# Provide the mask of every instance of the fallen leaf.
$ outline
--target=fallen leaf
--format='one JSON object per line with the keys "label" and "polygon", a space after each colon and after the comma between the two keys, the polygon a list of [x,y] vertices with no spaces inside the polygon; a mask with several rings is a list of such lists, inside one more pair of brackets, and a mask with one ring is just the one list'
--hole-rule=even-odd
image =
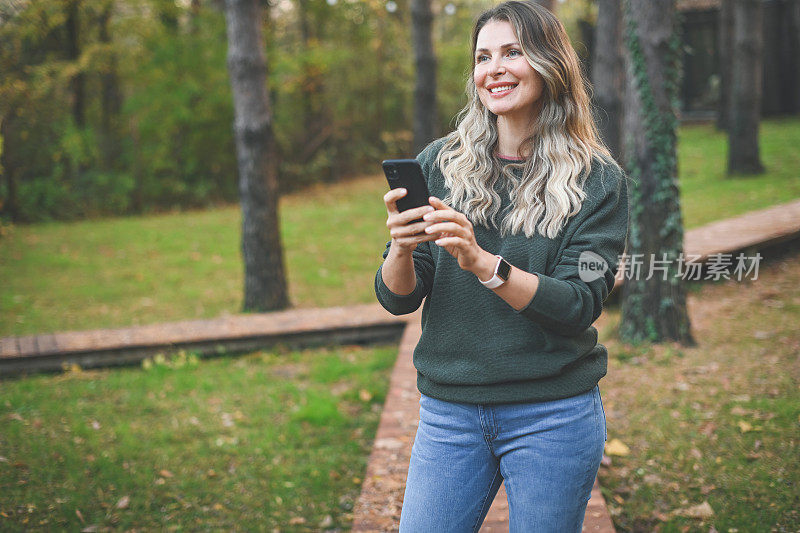
{"label": "fallen leaf", "polygon": [[130,501],[130,497],[126,495],[127,496],[124,496],[117,502],[116,507],[118,509],[126,509],[129,507]]}
{"label": "fallen leaf", "polygon": [[79,509],[76,509],[75,512],[76,516],[79,518],[82,523],[85,523],[84,517],[83,516]]}
{"label": "fallen leaf", "polygon": [[744,433],[748,432],[753,430],[753,426],[747,422],[741,420],[737,422],[737,424],[741,432]]}
{"label": "fallen leaf", "polygon": [[372,394],[368,391],[365,389],[361,389],[359,392],[359,397],[362,401],[367,402],[371,400],[372,398]]}
{"label": "fallen leaf", "polygon": [[175,475],[171,472],[165,469],[159,472],[159,475],[165,478],[173,478],[174,476]]}
{"label": "fallen leaf", "polygon": [[704,501],[703,503],[693,506],[687,508],[679,509],[673,512],[675,515],[689,518],[702,519],[710,518],[714,516],[713,510],[708,502]]}
{"label": "fallen leaf", "polygon": [[299,525],[304,524],[306,523],[306,519],[302,517],[292,517],[289,521],[290,526],[291,525]]}
{"label": "fallen leaf", "polygon": [[624,444],[621,440],[614,438],[607,442],[605,446],[605,451],[606,455],[626,456],[630,454],[630,450],[628,446]]}

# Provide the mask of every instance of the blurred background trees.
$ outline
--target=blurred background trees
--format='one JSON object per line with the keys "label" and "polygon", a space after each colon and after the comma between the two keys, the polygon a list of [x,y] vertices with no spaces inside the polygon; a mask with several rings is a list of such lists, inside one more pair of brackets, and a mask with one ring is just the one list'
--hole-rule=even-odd
{"label": "blurred background trees", "polygon": [[[197,207],[238,200],[232,100],[226,65],[225,19],[221,3],[210,0],[16,0],[0,4],[0,133],[5,144],[0,156],[0,206],[3,218],[23,222]],[[414,68],[409,1],[289,0],[262,4],[267,11],[266,51],[270,67],[268,85],[273,106],[281,191],[376,171],[382,158],[412,154]],[[438,94],[438,104],[444,111],[434,130],[442,132],[463,101],[463,76],[469,64],[469,28],[473,11],[462,10],[432,20],[432,32],[442,52],[453,54],[439,66],[438,75],[448,79]]]}
{"label": "blurred background trees", "polygon": [[[0,216],[18,222],[124,214],[232,203],[238,201],[232,99],[225,60],[225,22],[220,0],[4,0],[0,5]],[[464,80],[469,68],[469,33],[474,15],[493,3],[488,0],[414,0],[431,11],[430,21],[431,53],[422,64],[435,64],[435,75],[416,76],[411,0],[262,0],[269,72],[268,87],[273,106],[279,183],[283,191],[379,170],[378,163],[382,158],[414,155],[415,79],[435,79],[436,114],[424,113],[431,120],[422,139],[450,131],[454,117],[465,101]],[[719,17],[729,0],[679,0],[681,81],[678,93],[681,119],[715,120],[732,85],[726,78],[727,40],[733,29]],[[763,4],[762,116],[800,112],[800,1],[772,0]],[[620,41],[601,12],[612,0],[543,1],[561,17],[596,86],[597,115],[618,126],[613,96],[622,86],[618,60],[604,51]]]}

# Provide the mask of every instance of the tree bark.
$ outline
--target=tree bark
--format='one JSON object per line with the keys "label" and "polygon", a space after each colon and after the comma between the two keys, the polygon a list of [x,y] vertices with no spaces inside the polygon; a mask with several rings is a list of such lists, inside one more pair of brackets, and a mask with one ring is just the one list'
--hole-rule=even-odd
{"label": "tree bark", "polygon": [[[66,27],[67,47],[67,60],[77,63],[80,56],[80,21],[79,16],[80,0],[71,0],[66,4],[67,12]],[[77,126],[82,128],[85,123],[85,78],[82,71],[78,71],[71,81],[73,95],[72,110],[74,121]]]}
{"label": "tree bark", "polygon": [[598,0],[598,13],[595,34],[595,50],[592,71],[595,114],[602,138],[617,161],[622,161],[622,101],[625,82],[624,63],[622,52],[622,19],[621,0]]}
{"label": "tree bark", "polygon": [[732,77],[733,45],[733,19],[732,0],[721,0],[719,9],[718,28],[718,47],[719,69],[719,99],[717,113],[717,129],[728,131],[729,122]]}
{"label": "tree bark", "polygon": [[[674,0],[625,0],[627,78],[625,131],[627,136],[626,151],[627,169],[630,176],[630,225],[627,250],[626,278],[623,287],[622,321],[620,327],[621,338],[630,342],[674,340],[686,344],[692,344],[684,283],[679,273],[679,257],[683,249],[683,231],[677,181],[676,135],[677,119],[673,103],[677,101],[679,73],[679,42],[676,36],[677,24]],[[636,262],[642,265],[638,276],[636,270]]]}
{"label": "tree bark", "polygon": [[[19,217],[17,197],[17,186],[15,176],[15,169],[10,159],[7,141],[10,136],[11,124],[12,118],[8,116],[4,117],[0,115],[0,176],[6,184],[6,197],[0,206],[0,212],[8,215],[11,221],[17,221]],[[12,109],[11,114],[15,113]]]}
{"label": "tree bark", "polygon": [[733,31],[732,90],[729,111],[730,122],[728,131],[729,141],[728,174],[752,174],[761,173],[764,169],[760,159],[758,140],[762,87],[763,49],[763,8],[761,0],[733,0]]}
{"label": "tree bark", "polygon": [[[788,19],[787,21],[789,41],[789,51],[790,57],[797,59],[800,55],[800,0],[793,0],[788,7]],[[791,89],[790,108],[793,113],[800,113],[800,68],[795,68],[789,75],[792,77],[790,85]]]}
{"label": "tree bark", "polygon": [[244,311],[265,311],[285,308],[289,305],[279,228],[277,170],[271,113],[266,86],[266,64],[261,26],[261,11],[257,0],[225,0],[225,9],[228,44],[228,65],[235,109],[234,127],[239,175],[239,186],[242,215],[242,250],[245,268]]}
{"label": "tree bark", "polygon": [[431,9],[431,0],[411,0],[412,26],[412,38],[414,49],[416,73],[416,80],[414,94],[414,121],[413,128],[415,153],[419,153],[429,143],[437,137],[436,69],[436,59],[432,39],[432,25],[433,15]]}
{"label": "tree bark", "polygon": [[[113,168],[121,153],[120,136],[117,127],[118,118],[121,110],[121,95],[117,73],[117,59],[115,51],[110,48],[108,62],[101,74],[101,137],[100,141],[104,170],[109,170]],[[111,47],[111,39],[109,27],[114,1],[110,0],[104,4],[98,20],[100,42],[107,46]]]}

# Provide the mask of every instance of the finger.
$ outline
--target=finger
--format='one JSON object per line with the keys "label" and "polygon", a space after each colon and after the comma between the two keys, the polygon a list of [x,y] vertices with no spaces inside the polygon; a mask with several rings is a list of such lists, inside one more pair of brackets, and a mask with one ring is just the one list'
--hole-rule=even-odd
{"label": "finger", "polygon": [[384,195],[383,199],[387,207],[388,213],[397,213],[398,211],[396,204],[396,201],[403,197],[407,195],[407,190],[404,188],[395,188],[397,189],[392,189]]}
{"label": "finger", "polygon": [[455,222],[444,222],[442,223],[433,224],[423,229],[427,233],[448,233],[462,238],[466,238],[469,236],[469,232],[462,226]]}
{"label": "finger", "polygon": [[438,209],[428,213],[423,216],[423,219],[432,223],[450,221],[457,222],[459,213],[457,211],[450,209]]}
{"label": "finger", "polygon": [[460,248],[466,245],[466,242],[460,237],[453,236],[449,237],[441,237],[435,240],[435,244],[441,247],[456,247]]}
{"label": "finger", "polygon": [[390,234],[393,238],[397,238],[415,235],[422,233],[425,233],[425,228],[430,224],[424,221],[419,223],[404,225],[397,225],[390,227]]}
{"label": "finger", "polygon": [[402,224],[407,224],[418,219],[423,219],[425,214],[435,211],[433,207],[429,205],[423,206],[406,210],[400,213],[398,219]]}
{"label": "finger", "polygon": [[435,235],[430,235],[423,233],[418,234],[404,237],[395,238],[393,242],[397,242],[400,246],[409,246],[418,244],[422,242],[431,241],[435,240],[439,236]]}
{"label": "finger", "polygon": [[429,197],[429,203],[432,205],[437,209],[451,209],[453,208],[442,201],[442,200],[434,196],[430,196],[432,197]]}

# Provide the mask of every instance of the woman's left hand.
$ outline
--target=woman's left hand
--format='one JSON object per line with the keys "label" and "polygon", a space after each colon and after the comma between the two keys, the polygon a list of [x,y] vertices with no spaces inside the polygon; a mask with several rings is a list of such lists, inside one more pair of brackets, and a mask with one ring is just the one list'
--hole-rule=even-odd
{"label": "woman's left hand", "polygon": [[430,234],[438,233],[439,237],[434,243],[442,247],[456,259],[462,269],[474,273],[481,279],[488,279],[492,274],[496,260],[495,256],[484,250],[477,244],[474,233],[473,225],[465,215],[455,210],[436,197],[430,197],[429,202],[436,210],[423,216],[423,220],[434,223],[424,230]]}

